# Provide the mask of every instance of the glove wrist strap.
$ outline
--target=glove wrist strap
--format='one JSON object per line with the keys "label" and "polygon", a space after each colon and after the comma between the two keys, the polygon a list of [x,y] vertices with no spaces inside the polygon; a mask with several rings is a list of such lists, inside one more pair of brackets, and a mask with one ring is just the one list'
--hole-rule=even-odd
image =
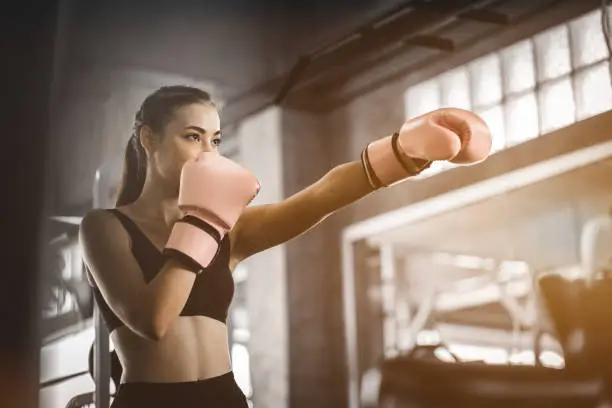
{"label": "glove wrist strap", "polygon": [[[182,252],[172,248],[164,248],[163,255],[181,265],[185,269],[198,275],[203,272],[206,268],[188,255]],[[220,250],[221,246],[222,237],[218,230],[202,219],[193,215],[187,215],[177,221],[177,222],[189,224],[201,230],[211,236],[217,243],[217,251],[214,256],[213,260],[216,258]]]}
{"label": "glove wrist strap", "polygon": [[[432,161],[423,159],[410,157],[404,154],[400,149],[398,140],[399,136],[399,132],[395,132],[391,138],[391,146],[394,157],[406,173],[406,177],[410,177],[415,176],[431,166]],[[363,169],[369,184],[374,191],[386,186],[377,176],[371,164],[368,153],[369,144],[363,150],[361,156],[361,161]]]}

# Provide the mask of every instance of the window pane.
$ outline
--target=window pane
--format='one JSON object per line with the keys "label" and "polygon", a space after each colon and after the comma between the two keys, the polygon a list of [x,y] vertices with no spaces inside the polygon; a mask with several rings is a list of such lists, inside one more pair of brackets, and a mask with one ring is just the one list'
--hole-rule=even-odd
{"label": "window pane", "polygon": [[505,131],[503,110],[501,104],[483,111],[476,111],[486,122],[492,134],[493,141],[492,146],[492,153],[501,150],[505,147]]}
{"label": "window pane", "polygon": [[579,120],[596,115],[605,111],[612,109],[612,90],[610,78],[609,64],[607,60],[601,63],[577,73],[575,77],[577,118]]}
{"label": "window pane", "polygon": [[501,101],[502,93],[500,62],[499,55],[495,53],[476,60],[469,64],[470,78],[472,84],[473,102],[474,106],[479,106],[491,105]]}
{"label": "window pane", "polygon": [[529,93],[518,97],[509,99],[505,107],[506,129],[506,139],[508,147],[521,143],[538,136],[539,132],[538,115],[538,111],[535,93]]}
{"label": "window pane", "polygon": [[469,82],[469,74],[466,67],[461,67],[445,73],[440,76],[440,81],[442,89],[442,99],[441,107],[453,107],[471,110]]}
{"label": "window pane", "polygon": [[542,133],[547,133],[552,131],[569,125],[573,123],[575,119],[575,105],[571,79],[567,77],[554,82],[543,84],[540,90],[539,97],[541,119]]}
{"label": "window pane", "polygon": [[503,67],[504,79],[504,90],[505,94],[525,91],[535,86],[535,70],[534,63],[533,46],[531,40],[526,40],[513,45],[501,51],[501,55]]}
{"label": "window pane", "polygon": [[405,96],[406,111],[409,119],[440,108],[440,92],[438,80],[434,79],[432,80],[426,81],[409,88]]}
{"label": "window pane", "polygon": [[572,56],[574,65],[577,68],[605,59],[608,55],[607,49],[602,31],[601,18],[601,10],[596,10],[569,23],[571,39]]}
{"label": "window pane", "polygon": [[568,29],[566,25],[561,25],[545,31],[539,34],[534,37],[534,42],[537,58],[537,67],[538,81],[542,81],[562,76],[568,74],[571,70],[571,64]]}

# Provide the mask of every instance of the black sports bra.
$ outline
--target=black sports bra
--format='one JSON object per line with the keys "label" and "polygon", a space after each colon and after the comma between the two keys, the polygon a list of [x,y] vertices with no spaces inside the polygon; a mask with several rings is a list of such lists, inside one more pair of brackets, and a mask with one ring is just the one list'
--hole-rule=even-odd
{"label": "black sports bra", "polygon": [[[185,316],[206,316],[224,323],[226,322],[228,310],[234,294],[234,280],[229,266],[230,252],[230,243],[227,235],[222,241],[220,250],[213,262],[197,277],[187,301],[180,315]],[[146,283],[151,281],[161,269],[165,262],[166,258],[131,219],[117,209],[109,210],[118,218],[131,239],[131,252],[139,265]],[[93,290],[95,299],[110,333],[124,324],[109,307],[98,288],[94,286]]]}

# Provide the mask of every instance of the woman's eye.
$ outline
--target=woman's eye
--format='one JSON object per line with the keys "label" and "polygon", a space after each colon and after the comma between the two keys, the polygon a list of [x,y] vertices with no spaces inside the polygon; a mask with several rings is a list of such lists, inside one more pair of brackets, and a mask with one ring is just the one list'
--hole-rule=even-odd
{"label": "woman's eye", "polygon": [[201,139],[200,135],[196,133],[194,133],[186,135],[186,138],[193,141],[198,141],[198,143]]}
{"label": "woman's eye", "polygon": [[213,139],[211,143],[215,146],[219,146],[221,143],[221,139],[219,138],[215,138],[217,139]]}

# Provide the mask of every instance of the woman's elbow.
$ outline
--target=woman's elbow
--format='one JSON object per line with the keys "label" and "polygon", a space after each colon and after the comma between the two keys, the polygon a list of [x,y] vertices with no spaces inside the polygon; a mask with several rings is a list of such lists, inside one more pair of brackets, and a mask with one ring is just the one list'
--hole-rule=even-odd
{"label": "woman's elbow", "polygon": [[163,328],[154,327],[146,332],[145,334],[144,332],[144,336],[147,340],[156,341],[161,341],[165,336],[167,332],[167,330]]}
{"label": "woman's elbow", "polygon": [[170,325],[169,321],[161,316],[155,316],[149,320],[146,329],[145,334],[148,339],[154,341],[160,341],[164,338],[168,331]]}
{"label": "woman's elbow", "polygon": [[165,336],[167,332],[165,328],[151,324],[150,324],[145,326],[146,325],[133,326],[131,329],[135,334],[142,338],[146,340],[153,341],[161,341]]}
{"label": "woman's elbow", "polygon": [[168,330],[170,324],[164,319],[159,315],[150,314],[146,315],[141,315],[130,319],[132,323],[127,325],[133,332],[144,339],[154,341],[159,341],[164,338]]}

